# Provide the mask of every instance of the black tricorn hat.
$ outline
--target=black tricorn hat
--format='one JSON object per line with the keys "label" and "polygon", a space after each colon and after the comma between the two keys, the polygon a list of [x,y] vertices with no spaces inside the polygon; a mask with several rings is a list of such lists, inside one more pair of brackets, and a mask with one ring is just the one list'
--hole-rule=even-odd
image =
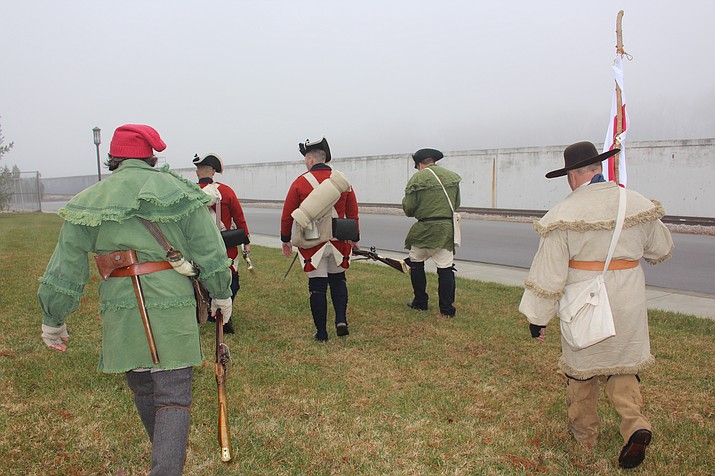
{"label": "black tricorn hat", "polygon": [[565,166],[560,169],[554,170],[545,174],[545,178],[553,178],[566,175],[568,171],[576,169],[602,161],[618,153],[621,149],[613,149],[603,153],[599,154],[594,144],[587,141],[583,141],[569,145],[563,152]]}
{"label": "black tricorn hat", "polygon": [[418,164],[424,160],[428,159],[432,159],[435,161],[437,161],[444,157],[442,152],[438,150],[429,148],[425,148],[419,150],[412,155],[412,157],[415,163],[415,169],[419,168]]}
{"label": "black tricorn hat", "polygon": [[217,173],[222,173],[223,169],[223,165],[221,160],[219,156],[215,154],[208,154],[202,158],[196,154],[192,162],[196,167],[203,165],[212,167]]}
{"label": "black tricorn hat", "polygon": [[329,162],[331,159],[331,154],[327,139],[321,136],[321,139],[317,141],[311,141],[310,139],[306,139],[305,143],[299,143],[299,150],[302,155],[305,156],[307,152],[315,149],[319,149],[324,151],[326,156],[325,163]]}

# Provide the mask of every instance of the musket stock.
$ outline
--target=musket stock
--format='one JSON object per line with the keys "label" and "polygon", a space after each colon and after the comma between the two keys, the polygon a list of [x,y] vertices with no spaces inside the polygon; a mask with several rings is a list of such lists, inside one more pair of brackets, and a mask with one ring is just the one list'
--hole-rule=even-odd
{"label": "musket stock", "polygon": [[402,273],[408,273],[409,269],[407,265],[404,260],[399,260],[391,258],[384,257],[377,254],[375,247],[371,247],[369,251],[359,249],[355,249],[352,251],[353,255],[365,257],[365,258],[381,262]]}
{"label": "musket stock", "polygon": [[217,309],[216,316],[216,354],[215,371],[218,395],[218,440],[221,451],[221,460],[228,463],[232,458],[232,452],[228,419],[226,388],[226,365],[230,358],[228,348],[223,341],[223,321],[221,311]]}
{"label": "musket stock", "polygon": [[256,272],[253,265],[252,261],[250,257],[250,253],[244,249],[242,251],[242,256],[245,262],[246,262],[247,268],[251,273],[255,274]]}

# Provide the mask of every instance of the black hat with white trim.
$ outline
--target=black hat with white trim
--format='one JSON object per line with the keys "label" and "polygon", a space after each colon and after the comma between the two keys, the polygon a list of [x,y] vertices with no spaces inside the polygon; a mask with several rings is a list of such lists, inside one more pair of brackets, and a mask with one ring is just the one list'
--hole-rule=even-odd
{"label": "black hat with white trim", "polygon": [[331,154],[327,139],[321,136],[321,139],[317,141],[312,141],[308,139],[303,143],[299,143],[299,151],[304,157],[309,151],[317,149],[324,151],[326,156],[325,163],[329,162],[331,159]]}
{"label": "black hat with white trim", "polygon": [[221,160],[219,156],[215,154],[208,154],[204,157],[200,157],[196,154],[193,160],[193,164],[198,167],[203,165],[212,167],[217,173],[222,173],[223,169],[223,165]]}

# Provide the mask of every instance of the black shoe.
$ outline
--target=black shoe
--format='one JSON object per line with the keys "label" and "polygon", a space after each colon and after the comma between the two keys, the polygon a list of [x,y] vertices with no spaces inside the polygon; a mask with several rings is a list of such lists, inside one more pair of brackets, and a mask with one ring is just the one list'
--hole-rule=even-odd
{"label": "black shoe", "polygon": [[313,334],[313,338],[317,341],[322,342],[327,342],[328,340],[328,336],[322,337],[316,332],[317,333]]}
{"label": "black shoe", "polygon": [[223,325],[223,333],[226,334],[235,334],[234,328],[232,324],[232,321],[230,321]]}
{"label": "black shoe", "polygon": [[441,313],[441,316],[447,318],[452,318],[456,317],[456,311],[455,313],[449,314]]}
{"label": "black shoe", "polygon": [[349,335],[349,332],[347,323],[346,323],[341,322],[336,325],[336,332],[337,336],[345,336]]}
{"label": "black shoe", "polygon": [[407,306],[415,310],[422,311],[427,311],[429,307],[425,306],[419,306],[417,305],[412,301],[408,302],[407,301]]}
{"label": "black shoe", "polygon": [[640,429],[633,433],[628,442],[623,448],[619,456],[619,467],[626,469],[630,469],[635,468],[641,464],[645,457],[645,451],[651,440],[652,436],[651,430]]}

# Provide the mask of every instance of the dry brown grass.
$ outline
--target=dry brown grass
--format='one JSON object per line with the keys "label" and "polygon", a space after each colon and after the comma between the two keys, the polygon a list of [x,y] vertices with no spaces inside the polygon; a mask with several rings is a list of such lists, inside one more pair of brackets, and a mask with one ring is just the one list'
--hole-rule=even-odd
{"label": "dry brown grass", "polygon": [[[603,395],[600,404],[601,438],[591,453],[576,445],[565,430],[564,384],[556,372],[559,349],[557,326],[550,326],[547,342],[541,346],[530,340],[527,325],[516,309],[522,290],[493,284],[458,280],[458,318],[446,321],[435,311],[419,313],[404,306],[410,295],[409,279],[385,267],[358,262],[349,270],[351,336],[322,344],[312,341],[306,277],[295,268],[285,281],[282,277],[289,263],[274,249],[255,247],[252,255],[259,274],[243,273],[235,320],[237,335],[227,336],[234,360],[229,372],[228,392],[231,430],[236,457],[230,464],[220,463],[216,439],[215,381],[210,361],[195,369],[193,415],[186,475],[254,474],[259,475],[387,474],[391,475],[614,474],[622,442],[618,433],[618,418]],[[78,312],[67,320],[73,342],[66,354],[46,350],[39,337],[40,316],[36,301],[37,278],[41,275],[53,249],[60,223],[56,215],[0,215],[0,286],[2,290],[0,353],[0,455],[0,475],[130,475],[147,473],[151,451],[122,376],[95,373],[100,335],[95,273]],[[713,439],[715,322],[682,315],[655,311],[651,315],[652,342],[658,365],[642,376],[646,410],[654,425],[654,441],[638,474],[715,474]],[[205,354],[211,357],[212,326],[201,329]],[[436,295],[436,278],[428,277],[430,292]]]}

